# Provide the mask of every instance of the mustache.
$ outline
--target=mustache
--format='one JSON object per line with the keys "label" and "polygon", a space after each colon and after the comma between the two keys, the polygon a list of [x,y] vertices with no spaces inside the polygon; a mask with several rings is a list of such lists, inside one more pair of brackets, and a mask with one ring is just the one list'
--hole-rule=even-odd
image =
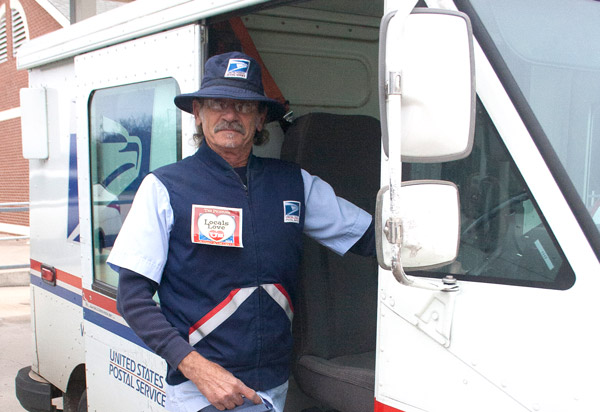
{"label": "mustache", "polygon": [[245,134],[245,127],[239,122],[235,120],[231,121],[231,122],[224,120],[223,120],[217,124],[214,128],[214,133],[216,133],[225,130],[232,130],[239,133],[244,134]]}

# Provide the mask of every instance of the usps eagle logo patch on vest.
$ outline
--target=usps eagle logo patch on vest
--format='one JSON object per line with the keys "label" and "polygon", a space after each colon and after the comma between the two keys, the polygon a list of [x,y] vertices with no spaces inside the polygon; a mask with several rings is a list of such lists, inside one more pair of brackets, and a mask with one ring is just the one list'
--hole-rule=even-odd
{"label": "usps eagle logo patch on vest", "polygon": [[250,63],[250,61],[246,59],[230,59],[228,63],[226,71],[224,77],[227,78],[236,78],[247,79]]}
{"label": "usps eagle logo patch on vest", "polygon": [[243,247],[242,238],[242,209],[236,208],[230,208],[215,206],[193,205],[192,210],[191,233],[193,243],[229,247]]}
{"label": "usps eagle logo patch on vest", "polygon": [[300,223],[300,213],[301,203],[298,201],[283,201],[284,213],[284,223]]}

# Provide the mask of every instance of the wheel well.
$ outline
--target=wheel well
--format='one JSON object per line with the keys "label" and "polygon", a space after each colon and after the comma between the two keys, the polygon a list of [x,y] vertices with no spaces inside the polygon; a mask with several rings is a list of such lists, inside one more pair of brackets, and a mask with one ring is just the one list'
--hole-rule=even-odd
{"label": "wheel well", "polygon": [[75,367],[69,379],[66,393],[63,394],[63,404],[64,412],[77,412],[78,405],[82,395],[86,388],[86,371],[85,364],[80,364]]}

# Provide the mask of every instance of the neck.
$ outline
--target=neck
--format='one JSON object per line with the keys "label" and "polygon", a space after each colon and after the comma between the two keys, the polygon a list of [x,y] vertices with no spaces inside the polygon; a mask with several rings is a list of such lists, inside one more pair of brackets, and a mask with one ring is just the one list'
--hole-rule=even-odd
{"label": "neck", "polygon": [[219,147],[214,147],[205,140],[205,141],[213,151],[223,158],[226,162],[234,168],[242,167],[247,165],[249,156],[251,152],[252,146],[246,147],[227,148]]}
{"label": "neck", "polygon": [[240,156],[236,155],[236,154],[229,156],[229,155],[225,153],[221,153],[217,152],[217,153],[234,168],[242,167],[247,165],[248,162],[249,152],[244,155]]}

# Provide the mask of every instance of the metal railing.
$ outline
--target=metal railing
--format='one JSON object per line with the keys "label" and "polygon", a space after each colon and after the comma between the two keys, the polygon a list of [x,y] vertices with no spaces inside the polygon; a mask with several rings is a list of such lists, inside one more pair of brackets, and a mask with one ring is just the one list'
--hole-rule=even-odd
{"label": "metal railing", "polygon": [[3,212],[20,212],[29,211],[29,202],[9,202],[7,203],[0,203],[0,213]]}
{"label": "metal railing", "polygon": [[[24,212],[29,211],[29,202],[10,202],[6,203],[0,203],[0,213]],[[0,270],[24,269],[30,267],[29,263],[25,264],[7,265],[0,265]],[[0,237],[0,241],[13,240],[20,240],[29,239],[29,236],[24,236],[16,235],[18,236]]]}

